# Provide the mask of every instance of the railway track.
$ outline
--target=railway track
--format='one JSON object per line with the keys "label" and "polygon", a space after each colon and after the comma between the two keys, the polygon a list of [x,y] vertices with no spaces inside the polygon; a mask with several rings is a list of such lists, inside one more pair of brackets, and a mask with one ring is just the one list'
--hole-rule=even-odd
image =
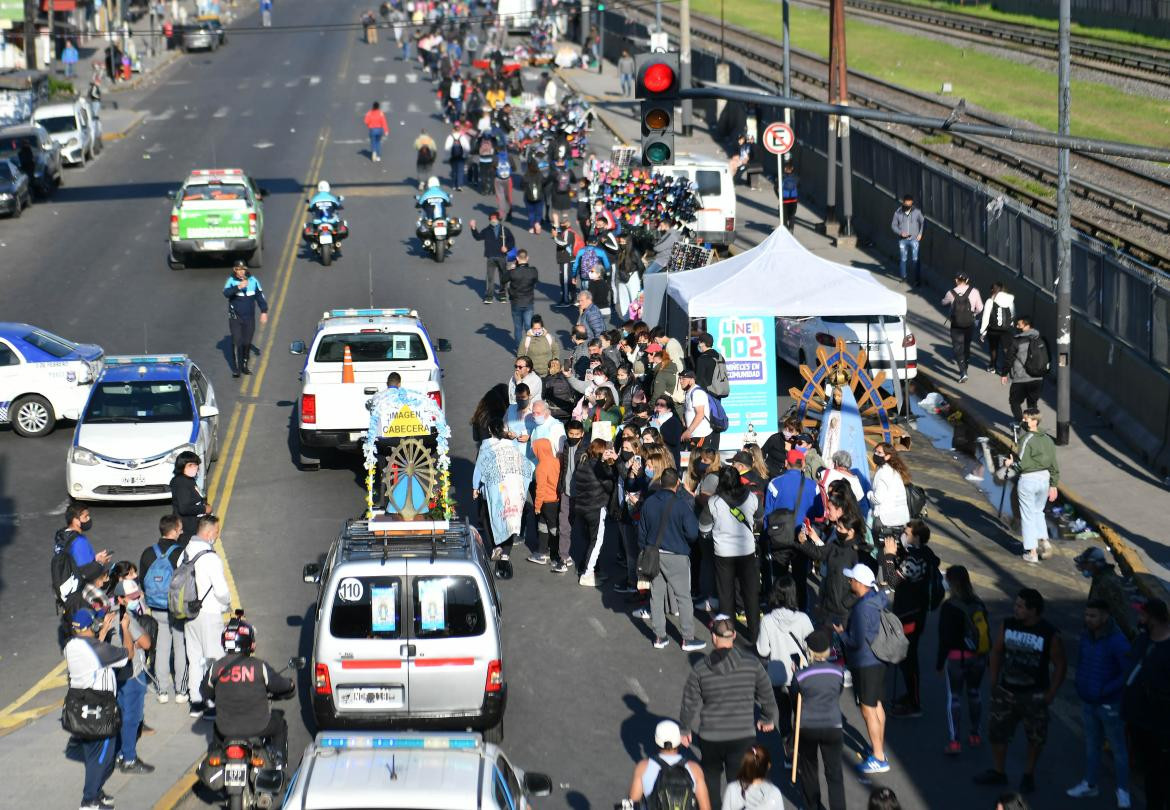
{"label": "railway track", "polygon": [[[1170,272],[1170,212],[1163,207],[1170,198],[1170,181],[1149,174],[1148,167],[1135,168],[1112,159],[1076,154],[1074,170],[1080,176],[1092,172],[1092,181],[1075,176],[1070,181],[1073,226],[1152,266]],[[1013,143],[1010,148],[991,140],[945,132],[938,140],[923,137],[923,130],[897,125],[880,125],[883,132],[908,147],[1055,218],[1056,155],[1050,150]],[[869,108],[945,118],[952,102],[905,89],[851,70],[849,77],[850,104]],[[779,43],[737,26],[726,25],[722,46],[736,55],[747,73],[763,86],[778,89],[782,66]],[[814,54],[792,49],[793,93],[823,100],[827,83],[827,60]],[[718,20],[693,13],[692,40],[717,54],[720,43]],[[663,24],[677,32],[677,9],[663,4]],[[1004,122],[969,110],[962,120],[999,125]],[[650,21],[649,15],[630,9],[630,17]]]}

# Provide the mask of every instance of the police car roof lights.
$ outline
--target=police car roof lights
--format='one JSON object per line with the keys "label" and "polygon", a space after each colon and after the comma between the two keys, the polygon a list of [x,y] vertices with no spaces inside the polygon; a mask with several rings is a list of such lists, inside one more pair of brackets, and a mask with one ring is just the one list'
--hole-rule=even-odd
{"label": "police car roof lights", "polygon": [[236,177],[245,175],[242,169],[199,169],[191,171],[190,177],[214,177],[229,176]]}
{"label": "police car roof lights", "polygon": [[369,735],[319,736],[315,744],[320,748],[427,750],[478,750],[482,745],[482,739],[477,735],[420,735]]}
{"label": "police car roof lights", "polygon": [[151,365],[170,364],[185,364],[188,360],[188,356],[184,354],[172,355],[144,355],[134,356],[128,355],[106,356],[103,363],[107,366]]}
{"label": "police car roof lights", "polygon": [[323,312],[323,319],[347,317],[401,317],[418,318],[417,310],[406,308],[338,308]]}

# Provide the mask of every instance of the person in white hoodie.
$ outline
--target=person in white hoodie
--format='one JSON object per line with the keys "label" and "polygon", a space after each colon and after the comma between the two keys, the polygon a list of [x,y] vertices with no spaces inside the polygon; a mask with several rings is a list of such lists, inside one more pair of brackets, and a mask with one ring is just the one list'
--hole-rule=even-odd
{"label": "person in white hoodie", "polygon": [[721,805],[721,810],[784,810],[785,806],[782,794],[779,789],[768,777],[771,761],[767,750],[758,743],[751,746],[745,754],[736,779],[728,784]]}
{"label": "person in white hoodie", "polygon": [[231,595],[226,579],[223,562],[213,547],[220,534],[219,518],[213,515],[204,515],[199,521],[196,534],[188,543],[176,566],[191,561],[194,566],[196,592],[202,602],[198,615],[186,621],[185,634],[188,668],[188,692],[191,697],[190,716],[197,717],[203,715],[205,709],[213,709],[195,701],[207,668],[224,655],[221,636],[224,627],[223,614],[231,610]]}
{"label": "person in white hoodie", "polygon": [[1008,347],[1014,332],[1015,304],[1014,295],[1006,291],[1003,284],[997,282],[992,285],[985,305],[982,310],[980,324],[980,339],[986,343],[990,358],[987,370],[1001,376],[1008,374]]}
{"label": "person in white hoodie", "polygon": [[796,582],[790,575],[781,575],[775,582],[768,598],[768,612],[762,619],[756,646],[757,651],[766,661],[766,666],[776,699],[780,717],[777,728],[785,742],[786,755],[791,753],[788,738],[792,732],[793,705],[789,694],[795,668],[807,665],[808,658],[805,640],[814,630],[810,617],[798,609]]}

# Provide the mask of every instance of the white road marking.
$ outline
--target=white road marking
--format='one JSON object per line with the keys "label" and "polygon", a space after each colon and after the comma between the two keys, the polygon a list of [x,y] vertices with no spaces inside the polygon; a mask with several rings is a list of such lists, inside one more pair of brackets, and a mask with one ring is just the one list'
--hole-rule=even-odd
{"label": "white road marking", "polygon": [[169,107],[161,113],[149,115],[147,118],[148,121],[165,121],[170,119],[174,115],[175,111],[174,107]]}
{"label": "white road marking", "polygon": [[386,84],[396,84],[399,77],[395,74],[386,74],[385,78],[384,80]]}
{"label": "white road marking", "polygon": [[272,79],[267,79],[262,82],[261,87],[265,89],[271,88],[274,83]]}
{"label": "white road marking", "polygon": [[309,85],[314,86],[321,83],[321,76],[309,76]]}
{"label": "white road marking", "polygon": [[354,139],[336,139],[332,141],[333,144],[338,145],[355,145],[368,143],[368,139],[360,139],[356,138]]}
{"label": "white road marking", "polygon": [[252,112],[251,108],[240,113],[240,117],[251,117],[253,114],[253,110]]}
{"label": "white road marking", "polygon": [[237,89],[243,91],[248,87],[248,81],[242,81],[237,84]]}
{"label": "white road marking", "polygon": [[385,57],[381,56],[377,56],[372,59],[376,63],[386,61]]}
{"label": "white road marking", "polygon": [[362,74],[358,76],[358,80],[359,84],[367,85],[371,83],[371,76],[368,74]]}
{"label": "white road marking", "polygon": [[229,111],[229,107],[225,106],[220,106],[213,114],[212,118],[223,118],[227,116]]}
{"label": "white road marking", "polygon": [[275,144],[267,141],[258,142],[253,144],[254,148],[261,149],[265,149],[273,147]]}
{"label": "white road marking", "polygon": [[63,514],[70,502],[66,500],[49,510],[36,512],[16,513],[12,513],[0,514],[0,524],[4,524],[16,526],[20,524],[22,520],[31,520],[54,516]]}
{"label": "white road marking", "polygon": [[164,148],[161,144],[156,142],[146,149],[144,151],[145,153],[150,154],[156,153],[164,150]]}
{"label": "white road marking", "polygon": [[418,79],[418,74],[414,73],[407,73],[406,76],[407,82],[411,84],[417,83]]}
{"label": "white road marking", "polygon": [[645,704],[649,704],[650,698],[638,680],[634,677],[631,676],[626,679],[628,684],[635,695]]}
{"label": "white road marking", "polygon": [[409,102],[407,108],[407,113],[419,113],[420,111],[418,106],[415,102]]}
{"label": "white road marking", "polygon": [[596,631],[600,637],[605,638],[608,636],[608,632],[599,620],[594,616],[589,616],[588,621]]}
{"label": "white road marking", "polygon": [[198,116],[197,112],[192,111],[183,116],[184,119],[191,120],[196,119]]}

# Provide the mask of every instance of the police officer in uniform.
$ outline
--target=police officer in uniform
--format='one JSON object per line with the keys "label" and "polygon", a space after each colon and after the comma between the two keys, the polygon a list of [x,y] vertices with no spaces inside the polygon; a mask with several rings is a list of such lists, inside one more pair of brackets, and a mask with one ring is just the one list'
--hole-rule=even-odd
{"label": "police officer in uniform", "polygon": [[237,261],[233,268],[232,274],[227,280],[223,289],[223,294],[228,301],[228,312],[229,326],[232,342],[232,376],[238,378],[241,374],[250,375],[249,362],[256,322],[256,308],[260,310],[259,320],[262,325],[267,323],[268,304],[258,279],[251,275],[243,261]]}

